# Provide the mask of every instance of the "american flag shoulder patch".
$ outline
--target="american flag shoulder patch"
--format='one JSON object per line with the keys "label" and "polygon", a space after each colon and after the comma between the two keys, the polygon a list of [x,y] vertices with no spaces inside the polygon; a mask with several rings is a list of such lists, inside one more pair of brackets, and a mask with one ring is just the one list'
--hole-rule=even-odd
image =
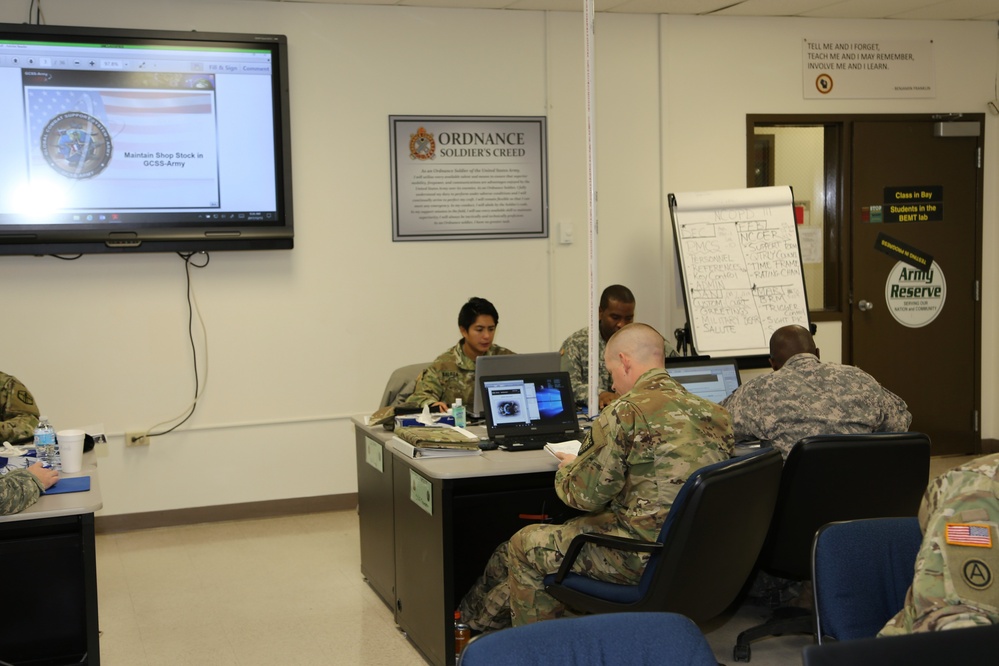
{"label": "american flag shoulder patch", "polygon": [[988,548],[992,548],[992,538],[989,525],[984,524],[962,523],[946,523],[946,543],[950,545],[982,547]]}

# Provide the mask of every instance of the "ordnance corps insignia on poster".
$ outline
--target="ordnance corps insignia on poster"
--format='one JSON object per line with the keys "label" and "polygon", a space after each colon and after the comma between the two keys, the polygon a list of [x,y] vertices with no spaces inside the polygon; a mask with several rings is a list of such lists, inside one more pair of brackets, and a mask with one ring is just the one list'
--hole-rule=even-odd
{"label": "ordnance corps insignia on poster", "polygon": [[410,135],[410,155],[411,159],[426,160],[435,158],[436,143],[433,134],[428,132],[421,126],[416,133]]}
{"label": "ordnance corps insignia on poster", "polygon": [[41,151],[47,162],[55,171],[64,176],[77,179],[91,178],[99,174],[107,167],[112,155],[112,145],[110,133],[101,122],[92,116],[82,112],[74,111],[59,114],[52,118],[46,125],[40,136]]}

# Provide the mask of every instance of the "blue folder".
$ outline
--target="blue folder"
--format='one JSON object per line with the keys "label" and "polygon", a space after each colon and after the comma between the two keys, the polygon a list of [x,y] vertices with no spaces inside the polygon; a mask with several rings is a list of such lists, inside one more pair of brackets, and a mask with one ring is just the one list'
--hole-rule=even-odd
{"label": "blue folder", "polygon": [[82,476],[80,477],[71,477],[61,478],[52,486],[48,489],[44,491],[44,494],[55,494],[90,491],[90,476]]}

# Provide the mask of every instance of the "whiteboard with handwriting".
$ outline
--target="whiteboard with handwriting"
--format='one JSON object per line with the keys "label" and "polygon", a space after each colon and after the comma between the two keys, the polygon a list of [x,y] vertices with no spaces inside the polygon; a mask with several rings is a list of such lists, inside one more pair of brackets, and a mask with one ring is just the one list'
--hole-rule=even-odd
{"label": "whiteboard with handwriting", "polygon": [[788,324],[810,326],[793,205],[793,194],[789,186],[706,192],[669,194],[669,204],[688,320],[695,349],[699,354],[715,356],[769,355],[769,339],[774,330]]}

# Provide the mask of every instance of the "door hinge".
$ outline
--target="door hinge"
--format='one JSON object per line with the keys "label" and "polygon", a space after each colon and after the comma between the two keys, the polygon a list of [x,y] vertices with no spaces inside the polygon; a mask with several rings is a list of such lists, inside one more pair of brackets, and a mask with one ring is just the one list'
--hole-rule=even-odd
{"label": "door hinge", "polygon": [[974,284],[974,301],[979,303],[980,299],[980,281],[975,279]]}
{"label": "door hinge", "polygon": [[979,411],[974,409],[973,414],[973,432],[979,432]]}
{"label": "door hinge", "polygon": [[977,149],[977,168],[980,169],[982,168],[982,148],[980,145]]}

